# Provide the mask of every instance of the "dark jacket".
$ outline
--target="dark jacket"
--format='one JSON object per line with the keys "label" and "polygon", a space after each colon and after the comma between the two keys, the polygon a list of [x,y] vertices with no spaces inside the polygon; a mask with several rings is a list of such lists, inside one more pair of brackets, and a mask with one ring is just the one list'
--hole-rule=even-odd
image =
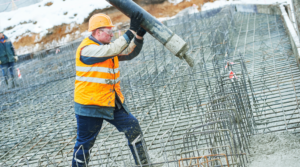
{"label": "dark jacket", "polygon": [[12,44],[10,40],[4,35],[4,38],[0,39],[0,58],[1,64],[5,64],[9,62],[13,62],[15,61],[14,56],[15,56],[15,52]]}

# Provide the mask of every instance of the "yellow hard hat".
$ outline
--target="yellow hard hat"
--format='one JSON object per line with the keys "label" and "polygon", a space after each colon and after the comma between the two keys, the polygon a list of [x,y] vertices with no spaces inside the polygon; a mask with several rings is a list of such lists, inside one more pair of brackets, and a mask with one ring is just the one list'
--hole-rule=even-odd
{"label": "yellow hard hat", "polygon": [[113,25],[111,20],[109,16],[101,13],[97,14],[96,14],[92,16],[89,20],[89,27],[88,31],[90,32],[98,28],[105,27],[114,27],[114,25]]}

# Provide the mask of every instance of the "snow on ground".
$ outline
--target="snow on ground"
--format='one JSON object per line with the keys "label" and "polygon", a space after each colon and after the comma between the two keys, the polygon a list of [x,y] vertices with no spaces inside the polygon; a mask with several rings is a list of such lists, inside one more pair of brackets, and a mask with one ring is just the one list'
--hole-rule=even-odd
{"label": "snow on ground", "polygon": [[[79,24],[83,23],[84,19],[95,9],[101,9],[106,8],[111,6],[107,1],[103,0],[44,0],[41,2],[36,4],[21,8],[17,10],[9,12],[4,12],[0,13],[0,27],[3,29],[10,27],[15,27],[10,30],[6,30],[5,33],[12,41],[15,41],[15,38],[22,35],[30,34],[29,32],[40,34],[43,36],[49,32],[46,30],[64,23],[66,24],[75,23]],[[50,6],[44,6],[48,1],[54,3]]]}
{"label": "snow on ground", "polygon": [[168,2],[173,3],[174,5],[178,5],[177,4],[182,2],[184,0],[168,0]]}

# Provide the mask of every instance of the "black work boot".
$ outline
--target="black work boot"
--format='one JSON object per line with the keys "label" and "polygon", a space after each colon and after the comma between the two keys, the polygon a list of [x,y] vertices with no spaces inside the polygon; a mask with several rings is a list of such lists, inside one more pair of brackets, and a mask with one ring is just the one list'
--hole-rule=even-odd
{"label": "black work boot", "polygon": [[149,155],[148,155],[146,146],[145,146],[146,144],[143,138],[141,139],[142,141],[137,142],[136,145],[138,147],[136,147],[138,154],[138,158],[141,163],[141,165],[138,161],[137,159],[136,161],[136,165],[139,166],[148,167],[152,167],[152,165],[148,164],[151,162],[148,162]]}

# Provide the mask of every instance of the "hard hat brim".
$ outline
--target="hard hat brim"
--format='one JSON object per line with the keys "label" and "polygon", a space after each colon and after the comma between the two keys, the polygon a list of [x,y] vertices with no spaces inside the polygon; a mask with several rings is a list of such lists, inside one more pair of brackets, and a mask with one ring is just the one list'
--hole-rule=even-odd
{"label": "hard hat brim", "polygon": [[93,32],[91,31],[95,30],[99,28],[110,27],[116,27],[113,25],[109,25],[111,26],[105,26],[96,28],[91,30],[90,28],[88,31],[89,32]]}

